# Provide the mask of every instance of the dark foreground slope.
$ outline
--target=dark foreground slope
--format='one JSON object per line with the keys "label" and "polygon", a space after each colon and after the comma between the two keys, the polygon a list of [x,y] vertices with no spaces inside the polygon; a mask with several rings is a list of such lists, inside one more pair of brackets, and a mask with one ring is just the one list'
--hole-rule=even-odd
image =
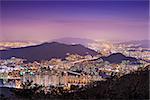
{"label": "dark foreground slope", "polygon": [[38,45],[26,47],[19,48],[15,48],[7,50],[1,50],[0,53],[0,58],[3,59],[8,59],[12,57],[23,58],[28,60],[26,61],[31,61],[31,62],[36,60],[37,61],[44,60],[48,60],[52,58],[59,58],[63,59],[68,55],[66,55],[67,53],[72,54],[78,54],[82,56],[84,56],[88,54],[93,55],[97,55],[97,52],[94,51],[83,46],[79,44],[75,45],[68,45],[60,43],[54,42],[50,43],[45,43]]}
{"label": "dark foreground slope", "polygon": [[91,100],[96,99],[129,99],[149,99],[149,73],[150,71],[148,69],[144,69],[144,71],[140,71],[136,72],[123,76],[120,78],[111,79],[106,81],[97,82],[87,88],[83,90],[78,91],[74,93],[63,94],[61,98],[68,99],[87,99]]}

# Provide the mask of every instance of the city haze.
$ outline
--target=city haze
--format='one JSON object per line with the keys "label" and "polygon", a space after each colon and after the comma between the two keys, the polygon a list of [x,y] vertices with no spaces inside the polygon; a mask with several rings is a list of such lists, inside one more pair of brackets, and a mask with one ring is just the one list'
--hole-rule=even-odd
{"label": "city haze", "polygon": [[0,28],[1,26],[0,36],[0,40],[5,41],[38,41],[42,42],[49,41],[54,39],[67,37],[82,38],[86,38],[94,40],[142,40],[148,38],[148,1],[143,2],[139,1],[135,2],[130,1],[124,2],[106,1],[108,2],[102,1],[98,2],[80,2],[82,1],[74,2],[69,2],[37,1],[38,2],[32,1],[1,1],[1,15],[0,17],[1,21]]}

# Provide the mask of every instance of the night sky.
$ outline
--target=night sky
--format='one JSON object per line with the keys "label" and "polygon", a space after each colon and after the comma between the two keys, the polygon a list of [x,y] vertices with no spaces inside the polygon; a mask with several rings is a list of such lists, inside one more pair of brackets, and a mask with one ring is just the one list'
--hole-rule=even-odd
{"label": "night sky", "polygon": [[101,1],[89,2],[91,1],[83,2],[79,1],[75,2],[71,1],[72,2],[64,1],[54,1],[56,2],[48,1],[1,1],[1,15],[0,17],[1,21],[0,28],[1,26],[0,33],[0,40],[5,41],[13,40],[16,41],[25,41],[29,40],[38,41],[47,41],[58,38],[66,37],[70,37],[87,38],[95,40],[139,40],[148,39],[148,29],[149,7],[149,2],[147,1],[109,1]]}

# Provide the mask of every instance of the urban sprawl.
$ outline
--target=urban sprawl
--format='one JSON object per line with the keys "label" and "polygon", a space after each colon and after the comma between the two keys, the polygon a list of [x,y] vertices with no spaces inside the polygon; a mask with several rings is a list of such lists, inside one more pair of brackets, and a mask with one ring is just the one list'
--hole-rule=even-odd
{"label": "urban sprawl", "polygon": [[[77,54],[67,54],[67,56],[64,60],[56,58],[55,58],[48,60],[43,60],[39,62],[37,61],[31,62],[27,62],[26,59],[19,58],[13,57],[10,59],[0,59],[0,86],[2,87],[23,88],[22,85],[23,83],[32,81],[32,85],[36,84],[44,86],[46,92],[46,88],[50,87],[51,86],[57,87],[61,87],[68,90],[70,89],[71,85],[75,85],[79,87],[82,87],[96,81],[104,81],[112,77],[120,77],[126,74],[136,71],[140,68],[143,68],[149,65],[150,48],[133,48],[132,44],[129,45],[121,44],[114,45],[109,43],[103,43],[103,45],[98,43],[91,43],[93,44],[89,44],[89,48],[93,49],[101,54],[94,56],[89,55],[83,56],[81,56]],[[115,53],[120,53],[126,56],[130,57],[134,57],[138,59],[138,62],[134,63],[127,60],[125,60],[120,63],[111,63],[107,61],[105,61],[100,57],[107,56],[108,56]]]}

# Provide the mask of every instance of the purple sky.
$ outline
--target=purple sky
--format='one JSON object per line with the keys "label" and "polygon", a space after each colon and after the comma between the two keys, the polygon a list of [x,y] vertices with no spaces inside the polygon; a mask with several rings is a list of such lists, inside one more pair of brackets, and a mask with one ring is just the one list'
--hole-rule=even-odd
{"label": "purple sky", "polygon": [[47,41],[58,38],[67,37],[73,37],[86,38],[98,40],[137,40],[148,39],[148,26],[149,10],[148,1],[132,1],[134,2],[128,1],[124,2],[116,1],[112,1],[106,2],[102,1],[92,2],[80,2],[82,1],[74,2],[67,2],[37,1],[39,2],[33,1],[11,1],[1,1],[1,15],[0,17],[1,21],[0,28],[1,26],[0,33],[0,40],[10,41],[15,40],[24,41],[28,40],[41,41]]}

